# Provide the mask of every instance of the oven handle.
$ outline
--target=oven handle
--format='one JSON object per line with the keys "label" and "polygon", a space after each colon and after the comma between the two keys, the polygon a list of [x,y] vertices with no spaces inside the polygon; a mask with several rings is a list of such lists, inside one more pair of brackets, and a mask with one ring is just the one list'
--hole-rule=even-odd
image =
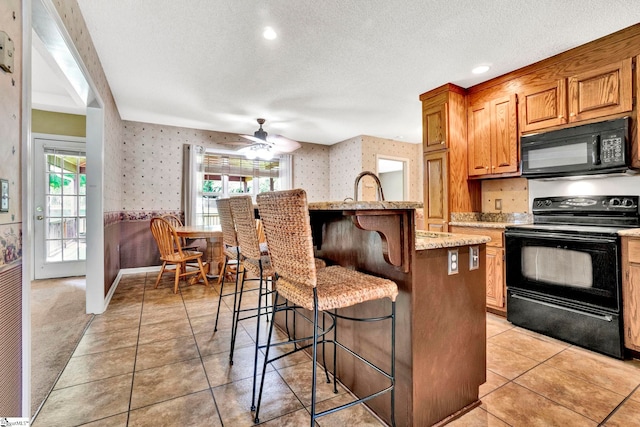
{"label": "oven handle", "polygon": [[580,242],[585,241],[599,243],[615,243],[617,242],[616,238],[599,236],[564,235],[560,233],[534,232],[535,233],[516,231],[505,231],[505,237],[530,238],[548,238],[556,240],[569,241],[575,241]]}
{"label": "oven handle", "polygon": [[610,315],[600,315],[583,311],[581,311],[567,307],[551,303],[538,300],[524,296],[519,295],[513,292],[510,297],[514,298],[524,300],[528,302],[535,303],[546,306],[554,308],[572,312],[583,315],[589,316],[597,319],[606,321],[611,322],[614,318]]}

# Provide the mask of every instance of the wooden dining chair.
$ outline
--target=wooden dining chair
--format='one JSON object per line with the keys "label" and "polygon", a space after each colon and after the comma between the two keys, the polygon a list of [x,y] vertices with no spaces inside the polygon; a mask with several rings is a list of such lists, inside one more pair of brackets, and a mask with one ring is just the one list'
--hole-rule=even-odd
{"label": "wooden dining chair", "polygon": [[[193,245],[194,239],[190,239],[183,237],[181,237],[182,250],[188,250],[199,251],[199,245]],[[172,214],[166,214],[161,217],[165,219],[174,227],[181,226],[185,225],[177,215]]]}
{"label": "wooden dining chair", "polygon": [[[168,220],[160,217],[151,218],[150,228],[159,250],[160,254],[160,258],[163,262],[154,287],[157,288],[163,273],[165,273],[167,265],[175,265],[175,270],[174,293],[177,293],[180,278],[186,277],[199,274],[207,286],[209,285],[202,260],[203,252],[182,249],[181,240]],[[198,269],[194,270],[188,271],[186,265],[189,261],[197,261]]]}

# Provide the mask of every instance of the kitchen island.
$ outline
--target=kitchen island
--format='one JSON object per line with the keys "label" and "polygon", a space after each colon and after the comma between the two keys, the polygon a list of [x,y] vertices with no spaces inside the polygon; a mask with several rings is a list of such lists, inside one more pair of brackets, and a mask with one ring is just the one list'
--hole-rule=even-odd
{"label": "kitchen island", "polygon": [[[446,423],[478,405],[478,387],[485,382],[486,371],[485,284],[485,245],[489,237],[415,231],[414,210],[422,206],[418,202],[322,202],[309,204],[316,256],[323,258],[330,264],[337,264],[393,280],[398,284],[396,339],[396,422],[398,426],[426,426]],[[390,335],[388,324],[358,324],[346,323],[340,325],[340,341],[385,369],[389,369]],[[342,352],[338,352],[337,375],[341,382],[358,396],[368,394],[385,386],[385,380]],[[376,316],[390,311],[390,300],[360,304],[343,311],[345,315]],[[390,419],[389,394],[368,401],[369,407],[387,423]],[[449,274],[450,250],[454,251],[457,273]],[[470,247],[477,249],[475,269],[470,269]],[[298,323],[297,336],[308,333]],[[332,346],[327,346],[327,362],[331,360]]]}

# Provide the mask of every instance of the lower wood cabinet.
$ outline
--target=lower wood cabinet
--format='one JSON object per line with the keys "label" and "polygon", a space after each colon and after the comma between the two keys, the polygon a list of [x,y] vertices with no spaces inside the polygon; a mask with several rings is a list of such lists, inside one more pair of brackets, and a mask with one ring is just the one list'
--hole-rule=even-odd
{"label": "lower wood cabinet", "polygon": [[448,232],[455,233],[489,236],[492,240],[486,243],[486,300],[487,306],[491,311],[503,314],[506,314],[505,296],[506,294],[505,269],[504,256],[505,252],[504,247],[504,230],[499,228],[493,228],[451,225]]}
{"label": "lower wood cabinet", "polygon": [[623,285],[622,291],[623,307],[624,337],[624,341],[625,347],[636,351],[640,351],[640,238],[628,237],[622,237],[622,251]]}

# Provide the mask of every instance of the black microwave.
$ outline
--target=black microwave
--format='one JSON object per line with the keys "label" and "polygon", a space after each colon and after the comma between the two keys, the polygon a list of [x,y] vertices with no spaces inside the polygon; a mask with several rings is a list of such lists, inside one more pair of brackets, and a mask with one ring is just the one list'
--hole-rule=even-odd
{"label": "black microwave", "polygon": [[630,163],[629,142],[629,117],[584,125],[538,134],[523,136],[521,142],[522,176],[529,178],[547,178],[580,175],[588,175],[621,172],[628,172]]}

